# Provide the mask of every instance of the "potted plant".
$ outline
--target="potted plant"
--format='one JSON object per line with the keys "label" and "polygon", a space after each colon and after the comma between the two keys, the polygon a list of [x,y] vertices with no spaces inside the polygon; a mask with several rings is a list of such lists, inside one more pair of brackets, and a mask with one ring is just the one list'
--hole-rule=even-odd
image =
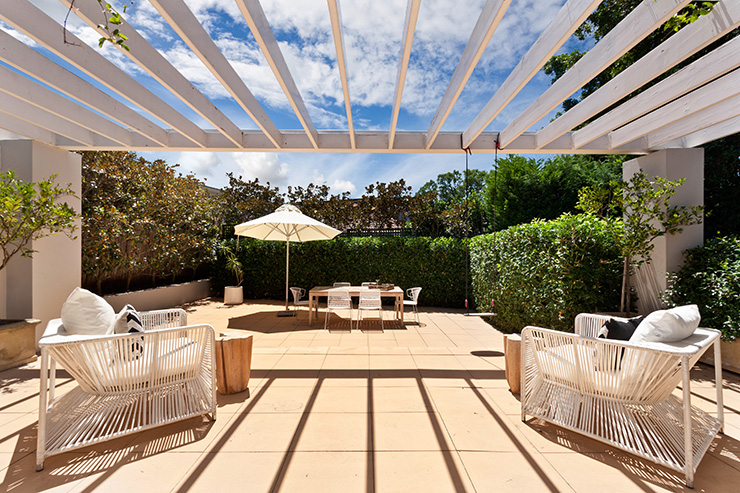
{"label": "potted plant", "polygon": [[234,274],[236,278],[236,286],[226,286],[224,293],[224,304],[241,304],[243,301],[243,289],[242,285],[244,276],[243,267],[236,254],[231,248],[224,244],[221,247],[222,252],[226,260],[226,269]]}
{"label": "potted plant", "polygon": [[[0,172],[0,247],[2,254],[0,258],[0,272],[6,267],[11,259],[17,255],[31,257],[34,252],[31,246],[33,241],[53,234],[64,233],[70,236],[76,231],[75,219],[79,216],[70,205],[58,199],[67,196],[75,196],[69,184],[65,187],[60,187],[54,183],[57,174],[36,183],[16,179],[14,171]],[[0,371],[35,360],[35,329],[40,321],[35,319],[15,320],[0,319]]]}

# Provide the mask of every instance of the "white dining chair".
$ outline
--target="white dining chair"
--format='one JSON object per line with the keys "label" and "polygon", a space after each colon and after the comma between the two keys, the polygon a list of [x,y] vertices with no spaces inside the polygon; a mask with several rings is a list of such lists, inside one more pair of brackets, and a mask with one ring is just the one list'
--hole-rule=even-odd
{"label": "white dining chair", "polygon": [[330,316],[331,316],[332,310],[348,309],[350,313],[350,331],[352,328],[352,304],[351,297],[348,290],[340,289],[338,290],[333,290],[328,293],[327,302],[327,310],[325,316],[325,320],[324,329],[326,330]]}
{"label": "white dining chair", "polygon": [[304,288],[296,287],[292,287],[290,288],[293,298],[293,305],[297,312],[298,307],[301,306],[309,307],[309,299],[302,299],[305,295],[306,292]]}
{"label": "white dining chair", "polygon": [[420,322],[418,311],[418,301],[419,295],[422,289],[421,287],[415,287],[407,289],[406,293],[409,298],[402,301],[402,306],[398,307],[403,310],[405,306],[411,306],[415,314],[417,324],[421,323]]}
{"label": "white dining chair", "polygon": [[351,283],[347,282],[335,282],[334,284],[333,282],[333,287],[351,287]]}
{"label": "white dining chair", "polygon": [[360,322],[362,319],[362,310],[376,310],[378,311],[381,324],[381,329],[384,330],[381,296],[380,290],[372,289],[360,291],[358,310],[358,328]]}
{"label": "white dining chair", "polygon": [[360,285],[363,287],[367,287],[371,286],[375,284],[374,282],[364,282]]}

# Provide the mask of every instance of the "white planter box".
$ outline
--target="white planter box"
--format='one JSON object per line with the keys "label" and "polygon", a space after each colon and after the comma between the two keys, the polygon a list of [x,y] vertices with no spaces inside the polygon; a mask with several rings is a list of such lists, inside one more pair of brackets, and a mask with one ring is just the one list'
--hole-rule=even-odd
{"label": "white planter box", "polygon": [[225,287],[224,300],[224,304],[230,305],[243,303],[243,289],[240,285],[239,287],[232,286]]}

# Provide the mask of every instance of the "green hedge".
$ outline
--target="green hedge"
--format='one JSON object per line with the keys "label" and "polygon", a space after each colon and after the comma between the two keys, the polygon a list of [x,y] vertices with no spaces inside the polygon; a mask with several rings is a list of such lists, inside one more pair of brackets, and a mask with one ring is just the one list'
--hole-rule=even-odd
{"label": "green hedge", "polygon": [[495,291],[495,311],[497,315],[491,322],[504,332],[520,332],[527,324],[573,332],[574,316],[581,312],[615,311],[618,307],[621,282],[621,257],[612,232],[615,225],[589,215],[565,215],[551,221],[537,221],[512,227],[496,234],[495,243],[493,235],[482,235],[471,240],[471,267],[474,299],[481,312],[489,312],[494,294],[494,279],[498,282]]}
{"label": "green hedge", "polygon": [[671,287],[666,293],[666,300],[672,305],[698,304],[702,318],[701,325],[722,330],[724,340],[733,341],[740,336],[740,237],[717,237],[706,242],[704,246],[685,251],[685,263],[676,275],[671,276]]}
{"label": "green hedge", "polygon": [[[319,285],[330,285],[336,281],[348,281],[354,285],[379,279],[384,282],[391,282],[405,289],[416,286],[423,288],[420,298],[420,305],[444,307],[463,307],[465,296],[465,240],[448,238],[336,238],[330,241],[319,241],[290,244],[290,285],[308,288]],[[238,255],[245,269],[244,298],[259,299],[284,299],[285,279],[285,243],[241,238],[239,242]],[[225,270],[223,256],[215,262],[211,278],[215,295],[223,295],[223,286],[234,284],[234,278]],[[230,243],[232,248],[237,249],[233,239]]]}

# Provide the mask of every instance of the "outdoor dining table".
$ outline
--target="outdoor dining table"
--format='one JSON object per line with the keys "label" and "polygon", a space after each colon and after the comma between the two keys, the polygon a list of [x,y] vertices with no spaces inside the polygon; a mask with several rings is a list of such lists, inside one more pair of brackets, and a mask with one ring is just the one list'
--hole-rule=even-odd
{"label": "outdoor dining table", "polygon": [[390,290],[373,288],[361,286],[338,287],[326,286],[316,286],[309,290],[309,324],[313,324],[314,318],[318,319],[318,298],[328,296],[331,291],[348,290],[351,297],[358,297],[362,291],[376,290],[380,291],[381,297],[391,297],[395,298],[394,305],[394,309],[396,313],[396,318],[403,322],[404,315],[403,306],[403,291],[400,287],[396,286]]}

